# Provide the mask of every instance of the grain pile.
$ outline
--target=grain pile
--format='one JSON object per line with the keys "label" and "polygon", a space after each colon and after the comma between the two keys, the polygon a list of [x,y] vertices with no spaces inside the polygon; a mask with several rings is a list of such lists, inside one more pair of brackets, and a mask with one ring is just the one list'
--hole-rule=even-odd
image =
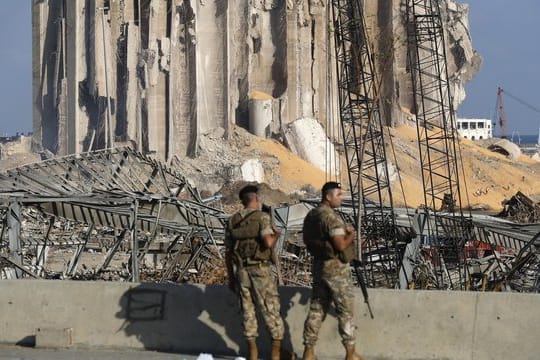
{"label": "grain pile", "polygon": [[[471,207],[499,211],[503,208],[502,202],[520,191],[526,195],[535,195],[540,193],[540,163],[524,155],[516,160],[510,160],[501,154],[490,151],[479,143],[464,139],[460,139],[461,147],[462,166],[460,166],[460,185],[464,206],[468,203]],[[395,159],[389,150],[389,161],[396,164],[401,176],[403,184],[403,193],[397,181],[392,184],[395,205],[402,205],[405,198],[408,205],[414,207],[424,203],[418,158],[419,154],[418,145],[416,141],[416,129],[406,125],[389,129],[396,155]],[[391,145],[387,148],[391,151]]]}
{"label": "grain pile", "polygon": [[[540,162],[523,155],[516,160],[512,160],[501,154],[487,150],[487,143],[474,142],[466,139],[460,139],[461,159],[459,166],[460,175],[459,179],[463,205],[476,209],[482,209],[497,212],[502,210],[504,201],[510,198],[519,191],[528,196],[540,195]],[[302,194],[306,188],[310,188],[309,195],[317,195],[317,191],[325,181],[335,179],[334,175],[327,174],[291,153],[288,149],[276,140],[257,137],[240,128],[235,128],[233,146],[241,157],[257,156],[265,165],[265,173],[269,187],[287,194]],[[391,182],[393,200],[396,206],[418,207],[424,204],[416,128],[408,125],[385,129],[388,162],[398,170],[399,176]],[[345,170],[340,179],[345,185],[347,181]],[[342,168],[346,168],[343,161]]]}

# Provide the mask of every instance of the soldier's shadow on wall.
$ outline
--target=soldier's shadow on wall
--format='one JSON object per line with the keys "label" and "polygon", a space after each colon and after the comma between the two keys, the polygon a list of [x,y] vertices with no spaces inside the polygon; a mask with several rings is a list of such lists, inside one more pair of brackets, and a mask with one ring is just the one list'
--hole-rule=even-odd
{"label": "soldier's shadow on wall", "polygon": [[[192,354],[208,353],[225,356],[246,355],[247,348],[242,329],[242,316],[237,297],[224,286],[208,286],[164,284],[147,283],[138,285],[125,292],[119,301],[120,309],[115,316],[123,320],[122,326],[117,330],[124,332],[126,336],[135,338],[145,349],[166,352]],[[285,318],[296,302],[304,304],[308,301],[306,289],[294,288],[285,288],[280,291],[281,299],[281,313]],[[260,333],[258,341],[261,357],[268,358],[270,350],[270,336],[260,315],[258,316]],[[290,330],[286,322],[283,349],[293,350]],[[302,344],[296,344],[297,348]]]}
{"label": "soldier's shadow on wall", "polygon": [[[298,354],[303,348],[302,340],[303,326],[309,305],[309,301],[311,293],[311,288],[289,287],[280,287],[281,314],[285,320],[285,329],[283,342],[282,346],[284,350],[290,351],[294,351]],[[295,316],[290,316],[290,311],[295,307],[301,306],[307,310],[305,312],[297,311]],[[298,317],[301,313],[302,316]]]}
{"label": "soldier's shadow on wall", "polygon": [[[222,322],[226,322],[228,315],[227,307],[231,307],[233,300],[224,295],[226,289],[222,289],[220,299],[215,298],[214,290],[211,286],[206,288],[193,285],[158,284],[148,283],[138,285],[125,292],[120,300],[120,311],[115,315],[123,320],[122,327],[117,331],[123,331],[127,337],[135,337],[140,344],[147,350],[191,354],[198,354],[202,352],[218,355],[232,355],[236,353],[241,333],[235,334],[225,330],[218,321],[210,320],[209,309],[213,312],[222,306]],[[220,321],[220,315],[216,314],[215,317]]]}

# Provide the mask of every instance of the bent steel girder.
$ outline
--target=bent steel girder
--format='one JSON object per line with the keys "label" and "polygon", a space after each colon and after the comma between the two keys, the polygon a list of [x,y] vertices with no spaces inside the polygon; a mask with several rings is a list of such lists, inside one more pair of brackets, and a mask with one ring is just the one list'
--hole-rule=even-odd
{"label": "bent steel girder", "polygon": [[[156,197],[132,196],[118,193],[114,194],[73,197],[59,198],[33,197],[22,197],[11,203],[17,203],[24,207],[32,206],[45,214],[79,223],[91,224],[101,228],[108,228],[120,230],[128,230],[134,237],[138,233],[148,234],[153,233],[184,237],[188,234],[202,239],[200,249],[192,255],[190,263],[178,263],[182,274],[195,262],[206,247],[215,246],[224,236],[224,225],[228,216],[222,212],[194,202]],[[86,239],[73,239],[50,241],[46,238],[35,238],[27,241],[23,239],[19,248],[27,247],[62,246],[80,247],[86,244]],[[153,237],[145,237],[145,240],[133,238],[133,241],[144,241],[144,245],[136,250],[136,258],[141,259],[148,250]],[[118,249],[117,245],[110,253],[108,257],[112,256]],[[219,255],[219,250],[211,252]],[[134,213],[133,204],[137,205]],[[16,235],[11,238],[22,238]],[[74,275],[71,271],[67,275]],[[3,225],[2,230],[7,227]]]}
{"label": "bent steel girder", "polygon": [[4,192],[13,191],[23,191],[30,194],[54,196],[88,193],[98,190],[120,190],[126,192],[135,192],[158,194],[165,197],[179,197],[200,202],[200,197],[196,189],[192,188],[185,177],[163,164],[128,147],[70,155],[60,158],[55,158],[9,170],[0,175],[0,187]]}
{"label": "bent steel girder", "polygon": [[513,262],[511,269],[506,276],[506,281],[511,285],[512,289],[522,292],[540,293],[540,231],[529,241],[522,247]]}
{"label": "bent steel girder", "polygon": [[[138,199],[137,230],[148,232],[153,231],[157,224],[159,233],[172,234],[182,234],[194,229],[204,232],[210,231],[222,234],[226,218],[225,214],[216,212],[212,214],[208,213],[206,208],[193,203],[185,202],[172,199],[162,200],[162,210],[158,214],[157,199]],[[34,205],[45,213],[80,222],[94,224],[119,229],[129,228],[129,218],[131,214],[131,206],[134,199],[125,198],[115,199],[97,198],[89,197],[76,200],[70,199],[66,201],[41,199],[37,201],[33,199],[23,200],[28,205]]]}

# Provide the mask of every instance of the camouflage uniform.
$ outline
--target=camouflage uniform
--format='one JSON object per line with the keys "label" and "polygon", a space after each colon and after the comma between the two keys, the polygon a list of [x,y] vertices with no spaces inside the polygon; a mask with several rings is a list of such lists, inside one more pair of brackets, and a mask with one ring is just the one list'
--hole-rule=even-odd
{"label": "camouflage uniform", "polygon": [[[339,253],[334,250],[327,250],[325,254],[314,256],[312,269],[313,281],[313,287],[309,312],[304,325],[304,345],[313,347],[317,341],[319,331],[332,302],[335,306],[339,324],[339,332],[346,347],[355,344],[355,327],[353,320],[354,295],[349,259],[343,257],[343,253]],[[312,231],[318,232],[321,239],[329,242],[331,237],[341,235],[346,235],[346,226],[339,215],[329,205],[321,204],[318,208],[313,210],[314,219],[319,222],[319,228]],[[353,249],[351,244],[347,251],[349,254]],[[316,232],[310,236],[317,236]]]}
{"label": "camouflage uniform", "polygon": [[[243,318],[244,334],[247,339],[252,339],[258,337],[258,327],[256,315],[256,305],[261,311],[262,315],[271,335],[273,340],[282,340],[284,333],[284,325],[280,313],[280,304],[277,286],[277,280],[274,275],[270,265],[270,261],[257,261],[249,259],[243,259],[242,264],[235,263],[236,273],[236,277],[239,288],[239,295],[243,312]],[[260,237],[273,233],[271,225],[271,219],[268,214],[260,212],[260,216],[257,220],[259,224],[259,233]],[[226,241],[225,245],[231,249],[234,249],[235,240],[229,232],[226,237]],[[246,218],[251,212],[259,210],[249,209],[245,209],[238,211],[242,218]]]}

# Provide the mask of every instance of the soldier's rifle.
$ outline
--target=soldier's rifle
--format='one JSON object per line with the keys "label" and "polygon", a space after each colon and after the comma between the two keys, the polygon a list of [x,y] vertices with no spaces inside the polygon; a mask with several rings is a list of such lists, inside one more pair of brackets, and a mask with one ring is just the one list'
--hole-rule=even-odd
{"label": "soldier's rifle", "polygon": [[[360,220],[361,214],[359,210],[359,214],[356,227],[357,241],[357,249],[356,253],[357,259],[353,259],[351,263],[355,273],[358,285],[361,289],[364,299],[365,304],[367,305],[368,309],[371,319],[375,318],[374,317],[369,301],[369,297],[366,284],[363,275],[362,264],[361,260],[362,255],[361,246],[361,226]],[[345,216],[341,213],[342,218]]]}
{"label": "soldier's rifle", "polygon": [[357,282],[361,289],[364,299],[364,301],[368,308],[368,310],[370,314],[371,319],[375,318],[374,317],[369,301],[369,297],[368,295],[366,283],[365,283],[361,268],[362,265],[360,260],[356,259],[355,258],[352,262],[357,280]]}

